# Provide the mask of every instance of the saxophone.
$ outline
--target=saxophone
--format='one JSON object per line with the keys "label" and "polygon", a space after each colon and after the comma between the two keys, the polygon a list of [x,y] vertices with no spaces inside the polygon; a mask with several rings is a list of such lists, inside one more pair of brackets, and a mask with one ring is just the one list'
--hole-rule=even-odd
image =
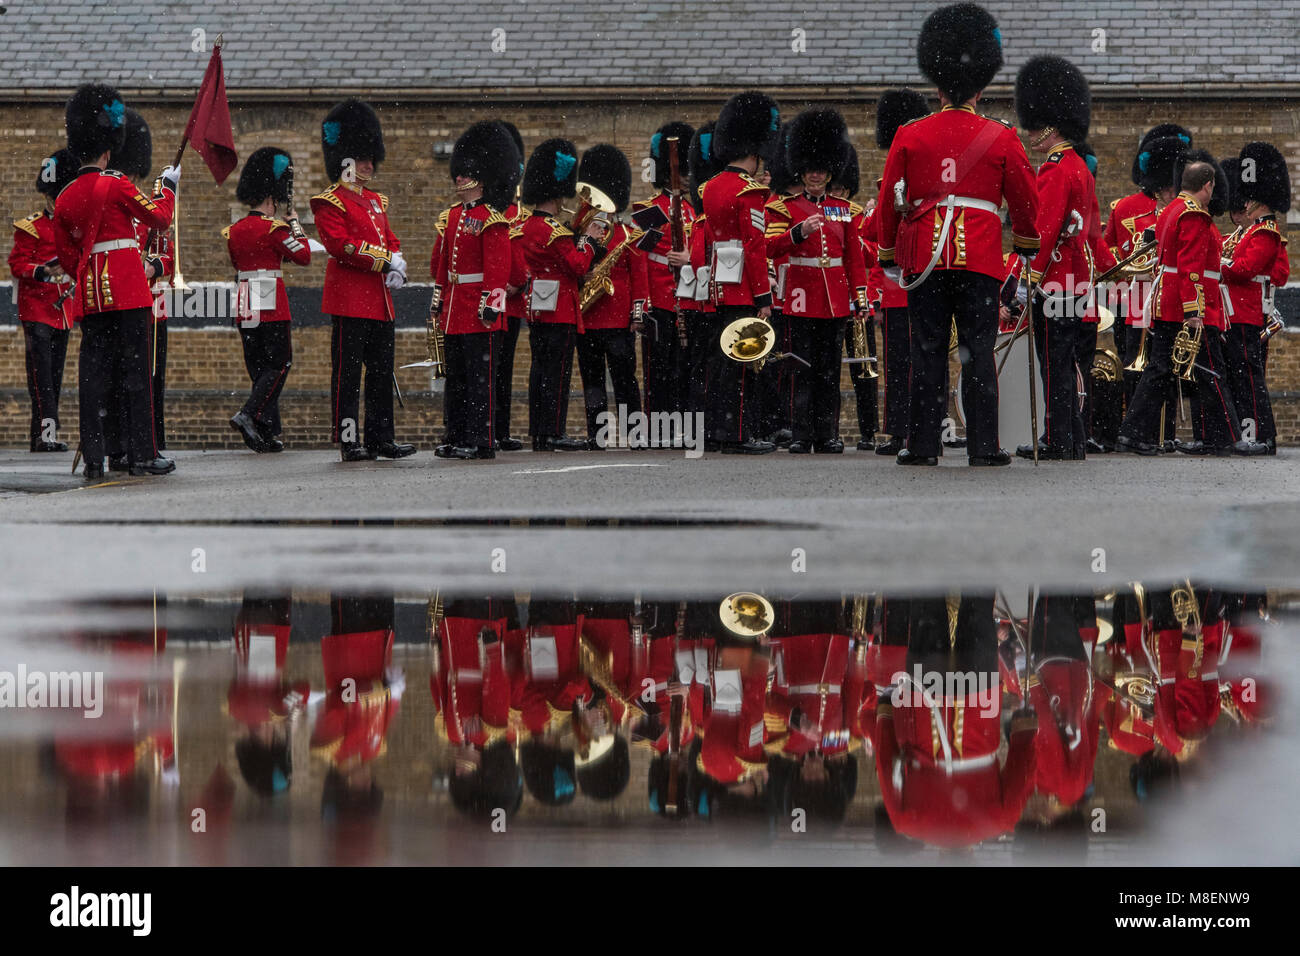
{"label": "saxophone", "polygon": [[625,238],[612,248],[598,265],[591,270],[583,284],[580,294],[580,310],[585,313],[604,296],[613,293],[614,289],[612,271],[628,245],[637,241],[645,234],[642,230],[629,230],[625,229]]}

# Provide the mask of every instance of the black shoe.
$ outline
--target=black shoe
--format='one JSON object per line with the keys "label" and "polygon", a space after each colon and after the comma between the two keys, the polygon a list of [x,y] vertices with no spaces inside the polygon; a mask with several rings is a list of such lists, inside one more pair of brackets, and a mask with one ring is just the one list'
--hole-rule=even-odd
{"label": "black shoe", "polygon": [[1160,447],[1160,453],[1165,454],[1171,454],[1176,452],[1176,445],[1177,443],[1175,439],[1166,439]]}
{"label": "black shoe", "polygon": [[787,449],[790,454],[810,454],[812,451],[812,443],[804,440],[799,440],[790,442]]}
{"label": "black shoe", "polygon": [[449,443],[444,443],[436,446],[434,452],[435,457],[441,459],[452,459],[460,457],[454,453],[458,450],[457,447]]}
{"label": "black shoe", "polygon": [[587,439],[573,438],[566,436],[559,437],[550,439],[552,449],[556,451],[587,451],[592,449]]}
{"label": "black shoe", "polygon": [[535,452],[552,452],[554,449],[551,444],[551,440],[549,437],[535,436],[532,439],[532,450]]}
{"label": "black shoe", "polygon": [[984,456],[970,456],[968,462],[970,467],[988,467],[1005,466],[1010,464],[1012,460],[1012,456],[1005,449],[1000,449],[993,454]]}
{"label": "black shoe", "polygon": [[775,443],[754,439],[743,442],[733,442],[723,443],[720,450],[722,454],[763,455],[775,451]]}
{"label": "black shoe", "polygon": [[438,445],[435,451],[435,457],[443,459],[471,460],[479,457],[477,448],[469,446],[457,446],[449,444]]}
{"label": "black shoe", "polygon": [[859,439],[856,445],[856,449],[859,451],[874,451],[876,447],[875,439],[864,437]]}
{"label": "black shoe", "polygon": [[84,466],[83,475],[86,481],[96,481],[104,479],[105,468],[102,462],[96,463],[87,461]]}
{"label": "black shoe", "polygon": [[904,445],[901,436],[892,436],[887,442],[883,442],[875,447],[875,454],[883,456],[897,456],[903,449]]}
{"label": "black shoe", "polygon": [[1249,457],[1266,455],[1270,452],[1266,443],[1258,443],[1242,440],[1235,443],[1231,446],[1231,453],[1240,456],[1245,456]]}
{"label": "black shoe", "polygon": [[1270,438],[1263,443],[1267,449],[1265,454],[1269,456],[1276,456],[1277,452],[1276,443],[1276,439]]}
{"label": "black shoe", "polygon": [[496,449],[502,451],[518,451],[522,449],[523,445],[521,441],[511,436],[507,436],[497,440],[495,444]]}
{"label": "black shoe", "polygon": [[492,446],[481,446],[475,449],[475,458],[481,460],[494,460],[496,456],[496,449]]}
{"label": "black shoe", "polygon": [[[1051,449],[1041,442],[1038,446],[1038,460],[1056,461],[1081,459],[1083,457],[1073,452],[1067,453],[1063,451]],[[1028,460],[1034,460],[1033,446],[1029,444],[1018,445],[1015,456]]]}
{"label": "black shoe", "polygon": [[789,446],[793,440],[793,432],[789,429],[779,429],[770,436],[769,440],[774,446],[783,448]]}
{"label": "black shoe", "polygon": [[278,453],[284,451],[284,445],[281,440],[273,436],[264,439],[266,444],[265,451],[271,453]]}
{"label": "black shoe", "polygon": [[835,438],[823,441],[816,441],[813,445],[813,451],[817,454],[842,454],[844,450],[844,444],[842,440],[838,438]]}
{"label": "black shoe", "polygon": [[139,463],[133,463],[130,467],[130,475],[135,476],[159,476],[168,474],[175,470],[175,462],[171,459],[159,457],[150,461]]}
{"label": "black shoe", "polygon": [[108,468],[109,472],[128,472],[130,469],[130,464],[126,456],[110,456]]}
{"label": "black shoe", "polygon": [[1113,446],[1106,442],[1093,438],[1088,438],[1086,445],[1086,449],[1087,453],[1100,454],[1110,453],[1113,449]]}
{"label": "black shoe", "polygon": [[374,454],[368,449],[362,445],[354,442],[341,444],[341,460],[345,462],[368,461],[374,460]]}
{"label": "black shoe", "polygon": [[59,441],[40,441],[31,447],[32,453],[55,453],[66,452],[69,447],[67,443]]}
{"label": "black shoe", "polygon": [[1161,445],[1128,438],[1121,435],[1116,438],[1115,452],[1126,452],[1146,456],[1155,456],[1161,454]]}
{"label": "black shoe", "polygon": [[230,426],[240,434],[247,447],[256,452],[261,453],[267,451],[267,445],[254,420],[244,411],[242,410],[230,419]]}
{"label": "black shoe", "polygon": [[896,463],[900,465],[911,466],[937,466],[937,457],[931,456],[920,456],[915,454],[908,449],[904,448],[897,454]]}
{"label": "black shoe", "polygon": [[959,449],[967,447],[967,438],[953,438],[942,440],[943,447],[948,448]]}
{"label": "black shoe", "polygon": [[1211,450],[1202,440],[1194,440],[1185,442],[1180,440],[1175,440],[1175,450],[1180,453],[1188,455],[1201,456],[1209,454]]}
{"label": "black shoe", "polygon": [[405,443],[398,443],[394,441],[387,441],[371,449],[372,456],[376,458],[399,459],[414,455],[417,450],[413,444]]}

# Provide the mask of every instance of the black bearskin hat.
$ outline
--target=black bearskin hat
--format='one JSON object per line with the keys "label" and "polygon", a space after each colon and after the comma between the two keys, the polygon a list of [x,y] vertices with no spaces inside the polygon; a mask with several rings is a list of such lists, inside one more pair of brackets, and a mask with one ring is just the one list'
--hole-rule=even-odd
{"label": "black bearskin hat", "polygon": [[116,152],[122,149],[126,131],[126,108],[116,89],[103,84],[89,84],[79,87],[67,103],[65,117],[68,147],[81,161],[93,160],[105,152]]}
{"label": "black bearskin hat", "polygon": [[501,125],[505,127],[512,139],[519,155],[518,175],[516,178],[516,185],[522,176],[524,167],[524,161],[527,155],[524,148],[522,137],[517,128],[513,122],[502,120]]}
{"label": "black bearskin hat", "polygon": [[1214,157],[1206,150],[1202,149],[1184,150],[1177,160],[1174,172],[1174,185],[1180,184],[1184,169],[1189,165],[1196,162],[1208,163],[1214,170],[1214,187],[1208,206],[1209,215],[1216,217],[1222,215],[1228,210],[1229,200],[1229,187],[1225,172]]}
{"label": "black bearskin hat", "polygon": [[677,137],[678,141],[678,158],[681,170],[685,169],[688,151],[696,131],[690,124],[680,121],[671,121],[662,125],[650,139],[649,158],[653,161],[654,167],[653,186],[657,189],[668,188],[670,178],[670,167],[666,143],[669,138]]}
{"label": "black bearskin hat", "polygon": [[333,107],[322,122],[321,140],[327,175],[332,182],[342,178],[344,160],[371,160],[377,166],[385,159],[385,151],[381,125],[373,108],[362,100],[350,98]]}
{"label": "black bearskin hat", "polygon": [[803,111],[791,122],[786,141],[786,160],[791,173],[798,176],[810,171],[826,171],[833,180],[848,159],[849,143],[846,125],[841,115],[833,109],[820,108]]}
{"label": "black bearskin hat", "polygon": [[993,79],[1003,64],[1000,32],[996,20],[985,10],[975,3],[958,3],[935,10],[923,24],[917,43],[917,60],[920,71],[955,104],[962,104],[984,89]]}
{"label": "black bearskin hat", "polygon": [[883,150],[888,150],[899,128],[912,120],[929,115],[930,111],[926,98],[919,92],[905,88],[886,90],[877,102],[876,113],[876,145]]}
{"label": "black bearskin hat", "polygon": [[1220,160],[1220,167],[1223,169],[1228,186],[1228,211],[1233,212],[1243,212],[1247,201],[1241,194],[1241,185],[1240,176],[1241,162],[1239,156],[1229,156]]}
{"label": "black bearskin hat", "polygon": [[278,203],[287,203],[292,189],[293,172],[291,155],[277,147],[262,147],[255,151],[246,161],[236,188],[236,197],[242,203],[250,207],[259,205],[270,196]]}
{"label": "black bearskin hat", "polygon": [[142,116],[135,109],[127,108],[125,118],[126,133],[122,147],[113,151],[108,167],[119,171],[131,178],[147,178],[152,168],[152,144],[150,128]]}
{"label": "black bearskin hat", "polygon": [[855,148],[850,144],[848,148],[848,158],[838,174],[832,180],[832,187],[842,188],[846,190],[848,198],[852,198],[858,192],[860,185],[860,172],[858,155]]}
{"label": "black bearskin hat", "polygon": [[[1240,152],[1241,172],[1240,192],[1243,202],[1254,201],[1259,202],[1280,214],[1287,213],[1292,203],[1290,178],[1287,163],[1280,151],[1272,144],[1257,141],[1246,144]],[[1248,170],[1253,175],[1247,176]],[[1250,165],[1253,161],[1253,171]]]}
{"label": "black bearskin hat", "polygon": [[578,159],[577,147],[570,141],[562,138],[553,138],[544,141],[530,155],[523,175],[521,197],[522,202],[530,207],[554,199],[570,198],[576,195]]}
{"label": "black bearskin hat", "polygon": [[788,138],[791,124],[787,122],[782,125],[773,143],[764,159],[765,167],[769,174],[769,189],[776,195],[784,194],[794,185],[796,178],[790,170],[787,159]]}
{"label": "black bearskin hat", "polygon": [[715,125],[711,149],[714,160],[722,167],[746,156],[764,154],[770,141],[777,135],[780,125],[779,110],[776,103],[764,93],[757,91],[745,91],[732,96],[724,106]]}
{"label": "black bearskin hat", "polygon": [[292,777],[292,763],[287,739],[275,739],[268,743],[254,737],[245,737],[236,742],[235,753],[241,775],[252,790],[262,796],[269,797],[289,789]]}
{"label": "black bearskin hat", "polygon": [[1024,64],[1016,77],[1015,102],[1019,123],[1025,130],[1041,130],[1052,126],[1067,140],[1077,142],[1086,138],[1090,123],[1090,92],[1088,82],[1080,70],[1068,60],[1057,56],[1043,55],[1034,57]]}
{"label": "black bearskin hat", "polygon": [[584,795],[594,800],[614,800],[625,790],[630,778],[630,754],[628,741],[623,736],[616,736],[608,749],[595,759],[577,766],[577,782]]}
{"label": "black bearskin hat", "polygon": [[[1172,165],[1178,152],[1192,145],[1192,136],[1186,129],[1174,123],[1164,123],[1156,126],[1144,133],[1139,144],[1139,150],[1134,159],[1131,177],[1133,183],[1144,191],[1149,193],[1165,185],[1172,176]],[[1151,147],[1158,142],[1162,143],[1153,154]],[[1170,173],[1165,176],[1166,162]],[[1154,155],[1156,161],[1153,165],[1151,160]]]}
{"label": "black bearskin hat", "polygon": [[471,818],[490,819],[495,809],[504,809],[508,816],[517,811],[522,801],[523,779],[515,759],[514,750],[509,742],[502,740],[489,745],[481,752],[481,763],[473,772],[464,774],[453,771],[448,782],[448,790],[451,801],[458,811]]}
{"label": "black bearskin hat", "polygon": [[450,161],[450,174],[453,178],[462,176],[477,180],[482,187],[484,198],[489,205],[498,210],[505,210],[513,200],[515,187],[519,180],[521,159],[513,138],[505,125],[497,121],[480,121],[470,126],[458,139],[454,145]]}
{"label": "black bearskin hat", "polygon": [[39,193],[54,198],[75,178],[81,163],[71,150],[62,148],[49,157],[42,161],[36,180],[36,189]]}
{"label": "black bearskin hat", "polygon": [[715,124],[712,120],[697,128],[692,137],[688,153],[689,183],[689,197],[696,214],[702,213],[702,201],[701,192],[703,185],[724,167],[716,161],[712,150]]}
{"label": "black bearskin hat", "polygon": [[616,212],[623,212],[629,204],[632,174],[630,164],[625,154],[615,146],[608,144],[598,144],[587,149],[582,155],[579,166],[578,179],[582,182],[591,184],[607,194],[615,202]]}
{"label": "black bearskin hat", "polygon": [[576,780],[575,759],[573,750],[545,743],[539,740],[529,740],[520,748],[520,764],[525,785],[532,796],[541,803],[550,806],[559,806],[572,802],[576,793]]}

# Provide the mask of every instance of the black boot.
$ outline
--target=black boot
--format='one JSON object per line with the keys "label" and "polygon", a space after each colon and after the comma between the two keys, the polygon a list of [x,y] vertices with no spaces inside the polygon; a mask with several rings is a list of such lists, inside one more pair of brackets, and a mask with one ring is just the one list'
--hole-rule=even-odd
{"label": "black boot", "polygon": [[374,460],[374,456],[371,451],[359,443],[353,442],[349,443],[343,443],[340,448],[342,461],[346,462],[369,461]]}
{"label": "black boot", "polygon": [[267,451],[267,446],[256,424],[250,415],[241,409],[230,421],[231,428],[240,433],[245,445],[250,449],[259,453]]}
{"label": "black boot", "polygon": [[399,459],[414,455],[417,450],[413,444],[405,443],[398,443],[394,441],[388,441],[380,444],[371,449],[372,456],[376,458]]}
{"label": "black boot", "polygon": [[130,467],[130,475],[135,476],[159,476],[168,474],[175,470],[175,462],[171,459],[159,457],[150,461],[139,463],[133,463]]}

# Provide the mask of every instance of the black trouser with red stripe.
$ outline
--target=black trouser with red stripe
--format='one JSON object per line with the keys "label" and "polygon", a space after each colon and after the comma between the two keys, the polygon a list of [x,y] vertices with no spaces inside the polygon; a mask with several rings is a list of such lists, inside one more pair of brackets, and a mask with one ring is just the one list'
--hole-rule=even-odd
{"label": "black trouser with red stripe", "polygon": [[494,440],[500,440],[510,436],[511,428],[511,409],[513,393],[513,380],[515,356],[522,319],[518,316],[508,316],[506,326],[496,337],[497,353],[495,375]]}
{"label": "black trouser with red stripe", "polygon": [[912,333],[911,348],[912,376],[911,402],[907,447],[915,456],[932,457],[940,456],[943,421],[948,411],[948,346],[954,317],[963,361],[962,402],[966,423],[968,456],[985,457],[999,452],[997,374],[993,350],[998,329],[999,279],[967,270],[937,270],[908,293]]}
{"label": "black trouser with red stripe", "polygon": [[1212,448],[1223,448],[1239,440],[1241,432],[1241,418],[1232,397],[1228,371],[1224,356],[1223,330],[1206,326],[1203,330],[1201,347],[1196,357],[1194,371],[1195,383],[1193,387],[1198,401],[1194,412],[1200,423],[1198,437]]}
{"label": "black trouser with red stripe", "polygon": [[[1154,321],[1148,335],[1150,348],[1147,366],[1142,375],[1120,432],[1121,437],[1155,444],[1159,440],[1160,413],[1170,389],[1177,389],[1171,358],[1174,341],[1182,327],[1181,321]],[[1221,448],[1236,442],[1238,435],[1238,420],[1225,375],[1220,331],[1207,327],[1203,330],[1202,345],[1195,360],[1198,366],[1194,371],[1198,402],[1192,413],[1199,425],[1201,438],[1210,448]],[[1166,421],[1166,431],[1171,434],[1175,423]]]}
{"label": "black trouser with red stripe", "polygon": [[[877,367],[870,363],[855,363],[850,366],[850,377],[855,393],[857,418],[861,439],[874,439],[879,419],[879,381]],[[865,321],[867,352],[864,356],[857,356],[854,346],[853,324],[847,325],[845,333],[846,353],[852,358],[869,357],[876,352],[875,323],[869,316]],[[871,377],[871,371],[877,371],[877,377]]]}
{"label": "black trouser with red stripe", "polygon": [[151,368],[151,327],[154,319],[150,308],[91,313],[83,318],[78,374],[80,431],[83,454],[88,463],[102,463],[107,451],[105,428],[110,415],[121,429],[121,451],[130,462],[143,463],[158,457],[155,441]]}
{"label": "black trouser with red stripe", "polygon": [[40,441],[56,441],[59,421],[58,409],[68,340],[68,330],[55,328],[38,322],[23,322],[27,386],[32,405],[29,439],[33,452]]}
{"label": "black trouser with red stripe", "polygon": [[395,340],[394,322],[354,317],[332,316],[332,376],[331,380],[332,442],[348,444],[360,442],[359,423],[363,366],[365,371],[365,403],[364,444],[371,449],[394,440],[393,375]]}
{"label": "black trouser with red stripe", "polygon": [[533,437],[559,438],[565,435],[570,391],[570,383],[576,326],[567,324],[534,322],[529,328],[531,359],[529,390],[529,434]]}
{"label": "black trouser with red stripe", "polygon": [[1224,357],[1234,404],[1240,416],[1254,421],[1255,440],[1262,443],[1276,438],[1276,427],[1266,382],[1264,363],[1264,347],[1260,340],[1261,326],[1236,324],[1224,334]]}
{"label": "black trouser with red stripe", "polygon": [[279,407],[279,397],[285,384],[292,360],[290,322],[285,321],[262,322],[255,326],[239,328],[246,368],[252,384],[251,394],[241,410],[252,418],[264,435],[274,437],[282,431]]}
{"label": "black trouser with red stripe", "polygon": [[[772,438],[776,432],[783,429],[791,429],[795,398],[795,371],[788,360],[765,365],[755,378],[762,423],[759,430],[760,438]],[[774,351],[793,352],[790,321],[781,311],[774,309],[770,321],[776,336]]]}
{"label": "black trouser with red stripe", "polygon": [[1071,457],[1081,457],[1086,440],[1078,407],[1078,392],[1076,372],[1076,352],[1080,321],[1072,299],[1066,296],[1052,295],[1034,303],[1033,313],[1035,344],[1045,403],[1044,444],[1048,451]]}
{"label": "black trouser with red stripe", "polygon": [[692,310],[685,315],[688,330],[686,395],[683,413],[705,412],[709,364],[713,357],[709,349],[712,343],[712,351],[718,351],[717,345],[719,332],[714,332],[713,314]]}
{"label": "black trouser with red stripe", "polygon": [[667,412],[680,411],[684,390],[680,377],[687,364],[676,330],[676,316],[674,311],[661,308],[652,308],[645,322],[645,331],[642,338],[643,370],[645,397],[644,404],[646,412]]}
{"label": "black trouser with red stripe", "polygon": [[911,356],[911,333],[907,306],[885,308],[882,326],[885,387],[884,418],[883,430],[892,437],[906,437],[910,412]]}
{"label": "black trouser with red stripe", "polygon": [[607,366],[612,382],[616,406],[624,406],[627,413],[641,411],[641,398],[636,376],[636,347],[635,334],[629,329],[588,329],[576,339],[577,354],[584,395],[588,437],[594,439],[600,430],[599,416],[608,410],[608,395],[605,384]]}
{"label": "black trouser with red stripe", "polygon": [[457,447],[487,449],[492,447],[495,441],[496,363],[499,347],[499,332],[482,332],[445,335],[446,385],[444,396],[444,417],[447,443]]}
{"label": "black trouser with red stripe", "polygon": [[792,420],[792,432],[794,441],[827,442],[838,437],[841,402],[840,379],[844,348],[845,318],[815,318],[803,316],[785,316],[791,331],[791,351],[809,363],[811,368],[799,364],[795,374],[795,396]]}
{"label": "black trouser with red stripe", "polygon": [[[708,402],[706,414],[706,436],[708,440],[729,443],[740,443],[761,438],[761,429],[754,364],[737,362],[724,356],[719,345],[716,375],[710,375]],[[715,314],[719,330],[736,319],[753,316],[756,309],[746,305],[719,306]]]}
{"label": "black trouser with red stripe", "polygon": [[156,448],[163,451],[166,447],[164,404],[166,373],[167,339],[167,321],[152,321],[151,333],[154,338],[151,342],[152,388],[151,387],[154,436]]}

